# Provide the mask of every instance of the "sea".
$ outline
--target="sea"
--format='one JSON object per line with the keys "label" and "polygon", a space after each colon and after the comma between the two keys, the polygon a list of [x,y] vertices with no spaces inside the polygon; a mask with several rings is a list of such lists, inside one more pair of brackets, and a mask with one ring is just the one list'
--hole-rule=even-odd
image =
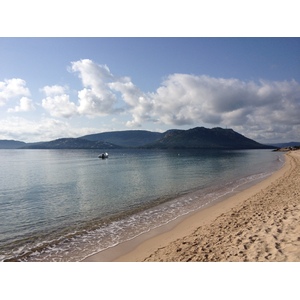
{"label": "sea", "polygon": [[0,261],[58,262],[81,261],[91,255],[115,246],[190,213],[213,204],[269,176],[284,164],[284,154],[270,150],[162,150],[128,149],[109,150],[109,159],[98,159],[99,150],[35,150],[24,149],[8,150],[0,149]]}

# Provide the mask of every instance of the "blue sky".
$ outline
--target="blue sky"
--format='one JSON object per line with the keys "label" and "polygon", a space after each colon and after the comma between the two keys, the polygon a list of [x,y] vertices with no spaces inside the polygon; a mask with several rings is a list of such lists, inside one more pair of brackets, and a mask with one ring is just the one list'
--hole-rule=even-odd
{"label": "blue sky", "polygon": [[115,38],[86,38],[0,38],[0,138],[33,141],[46,140],[63,137],[75,137],[90,133],[119,130],[140,129],[155,131],[164,131],[171,128],[190,128],[198,126],[231,128],[253,139],[264,142],[299,140],[300,112],[300,38]]}
{"label": "blue sky", "polygon": [[[296,37],[244,37],[175,37],[181,31],[181,27],[166,36],[156,37],[136,37],[122,32],[118,37],[113,37],[115,32],[102,37],[75,37],[74,31],[65,35],[70,37],[59,37],[58,31],[64,36],[64,28],[57,26],[52,37],[38,37],[43,34],[20,34],[12,33],[0,38],[0,139],[14,139],[28,142],[54,139],[62,137],[77,137],[87,134],[108,131],[136,129],[163,131],[173,128],[186,129],[198,126],[231,128],[255,140],[268,143],[300,140],[300,38]],[[140,17],[136,14],[129,19],[141,21]],[[81,22],[78,28],[75,32],[81,33]],[[44,16],[47,24],[50,17]],[[79,19],[74,18],[70,26]],[[175,23],[167,23],[171,28]],[[213,32],[207,36],[216,36]],[[264,32],[260,26],[259,32]],[[164,27],[158,27],[163,31]],[[25,28],[27,23],[23,22]]]}

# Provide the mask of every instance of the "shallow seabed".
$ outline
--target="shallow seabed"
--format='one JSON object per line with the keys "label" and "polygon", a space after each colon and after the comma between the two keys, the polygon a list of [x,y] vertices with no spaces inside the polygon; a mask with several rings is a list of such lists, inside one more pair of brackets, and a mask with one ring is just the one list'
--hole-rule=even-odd
{"label": "shallow seabed", "polygon": [[94,150],[0,150],[0,161],[2,166],[0,196],[0,217],[1,221],[0,238],[0,260],[31,261],[79,261],[92,254],[116,245],[195,210],[221,200],[224,196],[266,177],[282,166],[284,159],[283,154],[266,150],[212,151],[186,150],[166,151],[160,150],[109,150],[109,159],[98,159],[98,152]]}

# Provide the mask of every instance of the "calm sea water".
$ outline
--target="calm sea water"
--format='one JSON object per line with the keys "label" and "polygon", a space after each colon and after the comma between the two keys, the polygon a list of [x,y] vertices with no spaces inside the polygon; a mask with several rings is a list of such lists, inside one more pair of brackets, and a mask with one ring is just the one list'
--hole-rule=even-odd
{"label": "calm sea water", "polygon": [[188,213],[217,201],[223,196],[266,177],[282,166],[284,159],[282,154],[268,150],[216,151],[183,150],[169,151],[143,150],[111,150],[109,158],[104,160],[98,158],[98,151],[92,150],[0,150],[0,161],[1,167],[0,184],[0,261],[8,260],[27,261],[79,261],[92,254],[123,242]]}

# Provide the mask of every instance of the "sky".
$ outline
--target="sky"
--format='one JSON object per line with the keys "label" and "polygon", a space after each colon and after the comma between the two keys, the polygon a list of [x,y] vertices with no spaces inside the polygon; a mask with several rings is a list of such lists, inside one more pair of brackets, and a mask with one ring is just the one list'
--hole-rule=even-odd
{"label": "sky", "polygon": [[138,129],[163,132],[169,129],[189,129],[197,126],[231,128],[248,137],[261,142],[286,142],[300,139],[300,38],[191,38],[161,37],[79,38],[16,38],[2,37],[0,41],[0,139],[13,139],[28,142],[33,141],[50,140],[63,137],[78,137],[87,134],[109,131]]}
{"label": "sky", "polygon": [[[13,31],[0,38],[0,139],[11,139],[29,142],[46,141],[64,137],[76,137],[99,132],[137,129],[163,132],[169,129],[189,129],[197,126],[231,128],[240,133],[259,142],[266,143],[300,141],[300,39],[296,36],[277,37],[272,35],[265,37],[215,36],[215,32],[200,36],[175,36],[179,30],[165,36],[154,35],[142,36],[126,34],[115,35],[115,31],[107,36],[93,34],[77,38],[73,31],[65,33],[64,29],[59,36],[57,29],[53,35],[29,34],[26,30],[24,36]],[[135,13],[136,19],[140,22],[140,17]],[[81,22],[79,26],[77,33],[81,32]],[[115,22],[110,18],[110,27]],[[117,24],[119,30],[123,22]],[[20,22],[26,27],[27,22]]]}

